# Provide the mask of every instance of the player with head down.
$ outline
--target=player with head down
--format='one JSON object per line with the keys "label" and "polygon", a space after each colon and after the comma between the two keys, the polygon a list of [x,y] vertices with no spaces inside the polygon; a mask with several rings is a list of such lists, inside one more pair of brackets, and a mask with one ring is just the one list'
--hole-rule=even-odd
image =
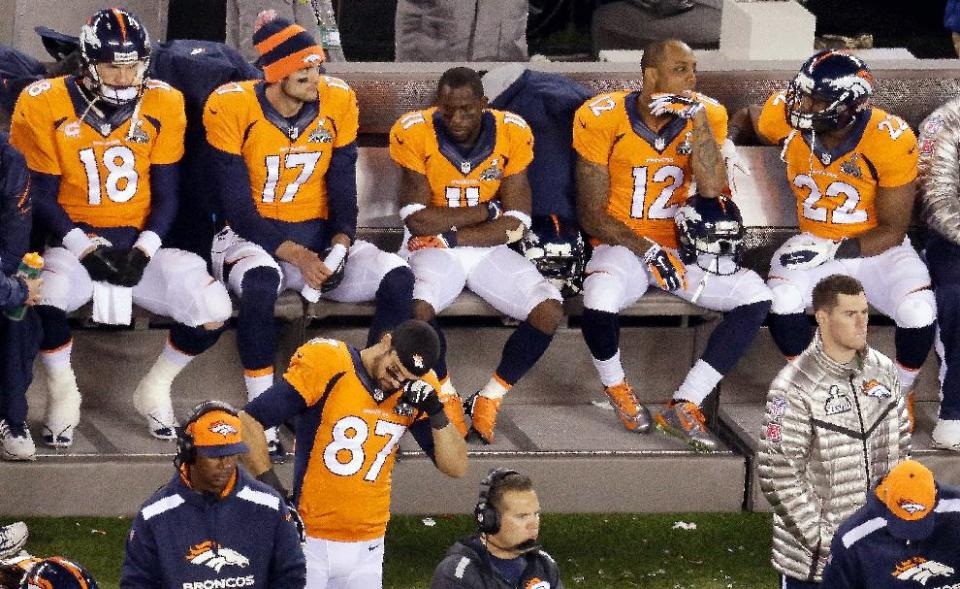
{"label": "player with head down", "polygon": [[185,251],[160,247],[177,209],[178,163],[184,152],[184,105],[181,93],[166,84],[146,78],[152,48],[146,29],[131,13],[117,8],[97,12],[81,29],[82,74],[37,81],[26,88],[18,98],[11,125],[11,141],[24,155],[31,172],[36,221],[48,232],[50,240],[45,258],[43,299],[37,309],[43,321],[42,362],[46,368],[49,396],[43,435],[44,443],[62,448],[71,445],[79,418],[80,396],[70,360],[72,341],[66,315],[93,299],[95,320],[106,323],[129,324],[132,303],[176,321],[164,351],[134,392],[134,406],[147,420],[152,436],[172,440],[176,424],[169,392],[174,378],[194,357],[213,344],[232,309],[227,291],[208,274],[204,259]]}
{"label": "player with head down", "polygon": [[400,440],[408,429],[441,472],[452,477],[461,477],[467,469],[466,443],[447,417],[437,392],[440,386],[432,369],[438,359],[440,346],[437,334],[426,322],[407,320],[361,351],[341,341],[317,338],[299,347],[282,379],[243,409],[244,440],[250,448],[247,467],[263,481],[282,488],[269,462],[264,436],[258,431],[294,417],[298,419],[293,499],[303,519],[306,532],[307,589],[381,589],[384,539],[389,518],[392,473]]}
{"label": "player with head down", "polygon": [[[358,109],[355,93],[344,81],[320,73],[324,52],[301,26],[279,18],[265,23],[254,35],[266,79],[224,85],[212,93],[205,106],[204,120],[227,226],[215,237],[211,254],[214,274],[239,296],[238,345],[249,399],[254,399],[273,384],[276,343],[273,308],[280,292],[287,289],[301,290],[309,300],[326,299],[345,302],[377,301],[376,311],[369,333],[369,342],[378,341],[381,334],[410,316],[414,276],[401,258],[355,238],[357,217],[356,166],[357,155]],[[286,454],[275,429],[267,432],[275,460]]]}
{"label": "player with head down", "polygon": [[[641,62],[643,90],[609,93],[590,100],[578,110],[574,124],[574,146],[577,152],[578,207],[582,226],[597,245],[586,271],[582,330],[605,391],[627,430],[646,433],[653,422],[626,379],[619,348],[619,312],[637,301],[651,285],[725,315],[711,335],[705,351],[686,376],[667,408],[656,416],[657,426],[700,450],[716,450],[718,441],[707,429],[699,405],[740,358],[759,329],[769,309],[771,295],[759,275],[738,265],[744,227],[736,205],[722,194],[727,188],[726,172],[719,145],[725,138],[727,115],[723,105],[695,91],[697,66],[691,49],[679,40],[656,41],[646,48]],[[688,199],[693,180],[700,194]]]}
{"label": "player with head down", "polygon": [[932,346],[935,333],[936,305],[928,270],[906,235],[914,205],[918,161],[917,138],[904,120],[868,104],[876,81],[865,63],[858,57],[834,50],[824,50],[807,59],[786,91],[773,94],[764,105],[757,123],[757,132],[767,143],[781,144],[787,179],[797,199],[797,213],[801,233],[788,240],[773,256],[767,284],[775,295],[769,324],[773,339],[786,357],[798,356],[814,338],[805,310],[810,304],[814,284],[830,274],[845,274],[861,280],[869,303],[896,322],[896,356],[901,388],[907,395],[912,421],[912,391],[916,377]]}
{"label": "player with head down", "polygon": [[[493,442],[497,414],[504,396],[545,352],[562,317],[562,298],[558,289],[543,278],[532,263],[507,246],[520,240],[531,224],[531,190],[525,172],[533,157],[533,136],[526,122],[516,114],[488,108],[479,74],[470,68],[456,67],[441,74],[435,107],[404,114],[390,131],[390,155],[401,168],[400,213],[408,232],[402,249],[416,276],[414,316],[427,321],[449,306],[466,286],[504,314],[522,322],[505,343],[499,365],[490,380],[467,401],[474,433],[487,444]],[[444,402],[453,408],[460,399],[448,384],[443,393]],[[437,371],[441,378],[448,377],[443,352]]]}

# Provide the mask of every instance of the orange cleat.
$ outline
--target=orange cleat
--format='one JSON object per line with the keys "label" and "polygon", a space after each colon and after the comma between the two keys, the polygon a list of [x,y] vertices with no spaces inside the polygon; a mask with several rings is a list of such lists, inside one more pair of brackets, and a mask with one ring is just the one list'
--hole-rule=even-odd
{"label": "orange cleat", "polygon": [[697,405],[688,401],[671,401],[671,403],[656,416],[657,429],[681,440],[699,452],[712,452],[719,449],[719,440],[707,429],[705,417]]}
{"label": "orange cleat", "polygon": [[465,407],[472,418],[470,431],[475,433],[487,444],[492,444],[494,441],[494,431],[496,423],[496,416],[503,398],[493,399],[482,396],[478,391],[466,401]]}
{"label": "orange cleat", "polygon": [[652,424],[649,412],[637,399],[632,388],[627,382],[623,382],[609,387],[605,387],[604,392],[609,399],[623,425],[631,432],[648,433]]}
{"label": "orange cleat", "polygon": [[913,390],[909,391],[905,398],[905,402],[908,415],[909,423],[909,432],[913,434],[915,427],[915,419],[914,408],[915,394]]}

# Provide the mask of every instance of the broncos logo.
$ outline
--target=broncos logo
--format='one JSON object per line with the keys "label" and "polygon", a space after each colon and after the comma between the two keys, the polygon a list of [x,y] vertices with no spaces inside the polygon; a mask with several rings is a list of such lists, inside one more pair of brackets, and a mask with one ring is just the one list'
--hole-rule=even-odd
{"label": "broncos logo", "polygon": [[906,500],[901,500],[898,504],[899,507],[908,513],[912,515],[922,512],[927,510],[927,506],[923,504]]}
{"label": "broncos logo", "polygon": [[222,435],[223,437],[227,437],[234,434],[236,434],[239,432],[233,426],[222,421],[216,421],[210,426],[209,431]]}
{"label": "broncos logo", "polygon": [[949,576],[954,574],[954,569],[946,565],[919,556],[907,560],[899,564],[893,572],[893,576],[900,580],[911,580],[916,581],[925,586],[930,579],[939,576]]}
{"label": "broncos logo", "polygon": [[219,546],[216,542],[210,541],[206,541],[192,547],[185,559],[193,564],[207,566],[219,573],[224,566],[235,566],[241,568],[246,568],[250,564],[249,559],[235,550]]}
{"label": "broncos logo", "polygon": [[529,580],[527,584],[524,587],[524,589],[550,589],[550,583],[542,580],[538,578],[534,578]]}

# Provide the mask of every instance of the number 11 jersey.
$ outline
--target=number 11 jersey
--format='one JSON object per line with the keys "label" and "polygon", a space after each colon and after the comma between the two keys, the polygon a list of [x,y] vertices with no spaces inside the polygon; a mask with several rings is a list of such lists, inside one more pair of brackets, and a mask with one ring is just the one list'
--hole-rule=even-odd
{"label": "number 11 jersey", "polygon": [[[678,208],[687,200],[692,180],[691,162],[693,122],[675,116],[657,134],[641,121],[637,108],[640,92],[621,91],[592,98],[579,108],[575,115],[573,131],[573,147],[584,160],[609,167],[608,214],[629,227],[637,234],[651,239],[664,246],[674,248],[678,247],[673,220]],[[712,99],[694,92],[691,97],[703,104],[713,137],[719,145],[725,140],[727,129],[727,113],[724,107]]]}

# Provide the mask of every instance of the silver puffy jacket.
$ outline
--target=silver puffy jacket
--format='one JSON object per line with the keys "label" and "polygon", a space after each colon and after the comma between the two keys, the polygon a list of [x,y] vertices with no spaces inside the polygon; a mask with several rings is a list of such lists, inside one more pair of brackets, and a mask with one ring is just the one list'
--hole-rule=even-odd
{"label": "silver puffy jacket", "polygon": [[920,150],[919,168],[920,172],[920,198],[922,217],[928,227],[944,238],[960,246],[960,171],[960,99],[955,99],[941,106],[925,119],[920,126],[919,146]]}
{"label": "silver puffy jacket", "polygon": [[896,368],[890,359],[870,348],[858,354],[853,365],[840,365],[823,353],[819,332],[813,342],[803,353],[782,369],[773,382],[768,394],[758,458],[760,487],[774,509],[772,565],[781,573],[801,581],[820,582],[834,531],[852,513],[865,504],[868,491],[895,464],[909,455],[910,438],[907,411],[900,390]]}

